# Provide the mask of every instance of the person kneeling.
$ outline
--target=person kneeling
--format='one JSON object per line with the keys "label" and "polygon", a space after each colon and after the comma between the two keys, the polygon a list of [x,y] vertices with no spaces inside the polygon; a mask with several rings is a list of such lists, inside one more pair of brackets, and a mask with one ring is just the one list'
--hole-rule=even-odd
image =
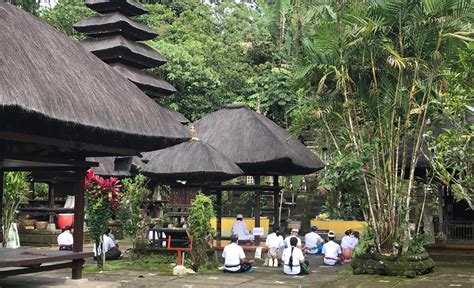
{"label": "person kneeling", "polygon": [[[102,247],[104,248],[105,254],[105,260],[116,260],[120,258],[122,254],[113,240],[108,235],[107,230],[102,236],[103,242]],[[100,246],[97,250],[94,243],[94,258],[101,257],[101,248]]]}
{"label": "person kneeling", "polygon": [[230,239],[231,243],[225,246],[223,251],[222,256],[225,259],[224,264],[224,272],[234,273],[249,272],[252,270],[252,265],[253,261],[248,261],[245,256],[245,254],[242,247],[236,244],[238,240],[238,235],[232,235]]}
{"label": "person kneeling", "polygon": [[283,251],[282,260],[284,264],[283,272],[288,275],[309,274],[309,263],[305,258],[301,249],[297,247],[298,240],[295,236],[290,239],[290,246]]}
{"label": "person kneeling", "polygon": [[71,233],[71,228],[70,226],[66,226],[66,227],[62,229],[62,232],[59,236],[58,234],[57,241],[59,246],[59,250],[66,251],[72,251],[73,245],[73,236]]}

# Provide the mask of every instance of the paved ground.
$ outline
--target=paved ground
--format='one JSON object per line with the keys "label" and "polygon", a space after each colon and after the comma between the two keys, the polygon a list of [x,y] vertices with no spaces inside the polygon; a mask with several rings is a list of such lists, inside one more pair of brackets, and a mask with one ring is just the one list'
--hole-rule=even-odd
{"label": "paved ground", "polygon": [[[94,287],[181,287],[186,288],[211,287],[251,287],[255,288],[266,287],[280,288],[287,287],[391,287],[420,287],[424,288],[445,287],[474,287],[474,269],[472,263],[463,262],[459,263],[440,262],[433,273],[413,279],[409,279],[402,277],[386,277],[363,275],[352,275],[349,266],[335,267],[329,267],[321,266],[319,258],[312,260],[314,270],[312,274],[303,276],[285,276],[280,268],[256,267],[253,272],[238,275],[234,274],[225,274],[217,271],[215,274],[193,275],[182,277],[178,277],[153,271],[116,270],[93,273],[87,273],[83,276],[89,280],[87,284],[80,284],[81,288]],[[39,274],[34,274],[11,277],[0,279],[1,288],[19,287],[73,287],[64,283],[70,273],[69,269]]]}

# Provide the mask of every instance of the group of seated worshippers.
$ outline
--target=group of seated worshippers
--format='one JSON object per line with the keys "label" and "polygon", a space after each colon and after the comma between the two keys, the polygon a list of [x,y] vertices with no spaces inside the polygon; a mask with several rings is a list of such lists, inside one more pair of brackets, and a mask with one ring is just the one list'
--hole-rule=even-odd
{"label": "group of seated worshippers", "polygon": [[[278,267],[280,259],[283,266],[283,272],[288,275],[298,275],[310,273],[309,262],[305,259],[305,254],[311,255],[318,254],[322,255],[324,265],[332,266],[342,264],[342,261],[347,262],[343,251],[349,255],[358,243],[359,233],[351,230],[346,231],[345,235],[341,241],[341,245],[335,242],[336,234],[332,231],[328,231],[326,243],[323,239],[317,232],[317,227],[312,226],[311,231],[304,236],[305,241],[304,246],[298,235],[299,229],[292,229],[290,235],[284,239],[280,232],[279,227],[275,226],[272,229],[272,233],[267,236],[265,244],[269,250],[263,266]],[[247,261],[242,247],[236,244],[239,238],[237,235],[231,235],[231,243],[225,247],[222,255],[225,259],[224,271],[233,273],[242,272],[247,272],[252,270],[252,261]],[[351,248],[350,252],[347,248]]]}

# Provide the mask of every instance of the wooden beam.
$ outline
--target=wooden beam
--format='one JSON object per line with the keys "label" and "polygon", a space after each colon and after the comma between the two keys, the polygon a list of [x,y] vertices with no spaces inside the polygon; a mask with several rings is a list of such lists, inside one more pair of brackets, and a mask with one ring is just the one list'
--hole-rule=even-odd
{"label": "wooden beam", "polygon": [[121,148],[81,142],[75,141],[70,141],[47,137],[7,131],[0,131],[0,139],[4,139],[10,141],[14,141],[39,144],[69,148],[79,151],[90,151],[108,153],[111,155],[136,156],[140,156],[140,151],[132,149],[126,148]]}
{"label": "wooden beam", "polygon": [[73,267],[73,262],[65,262],[67,263],[62,263],[49,265],[41,266],[33,266],[19,269],[7,270],[0,271],[0,278],[16,275],[24,274],[41,272],[50,271]]}
{"label": "wooden beam", "polygon": [[221,241],[222,231],[222,193],[217,193],[216,196],[216,208],[217,212],[216,219],[216,230],[217,241],[219,242]]}
{"label": "wooden beam", "polygon": [[[44,163],[53,164],[57,164],[57,166],[68,167],[66,166],[75,167],[98,167],[100,163],[90,161],[80,160],[70,160],[62,158],[46,157],[41,157],[41,156],[25,154],[21,155],[13,153],[0,153],[0,157],[4,162],[6,159],[11,160],[15,160],[29,162]],[[44,166],[35,166],[38,167],[51,167],[46,165]]]}
{"label": "wooden beam", "polygon": [[213,185],[208,188],[211,190],[232,191],[238,192],[239,191],[254,191],[255,189],[259,189],[263,192],[264,191],[279,191],[284,188],[280,186],[260,185],[255,185],[257,184],[253,185]]}
{"label": "wooden beam", "polygon": [[[85,170],[79,169],[77,171],[77,181],[72,185],[74,189],[75,200],[74,213],[74,223],[73,248],[73,252],[82,252],[83,248],[84,234],[83,236],[84,228],[84,209],[85,180],[84,182],[85,174]],[[73,260],[74,265],[72,271],[72,279],[82,279],[82,266],[85,260]]]}
{"label": "wooden beam", "polygon": [[[256,187],[255,192],[255,210],[254,214],[255,218],[255,227],[261,227],[260,221],[261,207],[261,194],[260,181],[260,177],[258,176],[254,176],[254,182]],[[260,236],[255,236],[255,245],[259,247],[260,241]]]}
{"label": "wooden beam", "polygon": [[[2,168],[2,164],[0,161],[0,224],[3,223],[3,196],[4,190],[3,192],[4,171]],[[0,234],[1,238],[0,239],[3,242],[3,233],[1,228],[0,230]],[[3,244],[2,242],[2,247],[4,244],[4,242]]]}
{"label": "wooden beam", "polygon": [[[48,185],[48,207],[50,208],[54,208],[55,202],[55,183],[51,183],[51,185]],[[54,223],[54,217],[53,213],[49,213],[49,224]]]}
{"label": "wooden beam", "polygon": [[[274,216],[274,226],[280,226],[279,204],[280,203],[279,199],[280,195],[280,191],[276,191],[275,189],[274,193],[273,202],[274,212],[273,210]],[[279,187],[279,178],[278,176],[274,176],[273,179],[273,185]]]}

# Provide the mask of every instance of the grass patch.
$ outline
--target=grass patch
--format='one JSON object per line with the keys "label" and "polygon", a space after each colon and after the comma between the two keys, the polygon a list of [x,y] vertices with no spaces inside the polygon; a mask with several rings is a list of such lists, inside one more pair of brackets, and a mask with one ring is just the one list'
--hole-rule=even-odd
{"label": "grass patch", "polygon": [[[95,263],[91,264],[87,264],[84,268],[84,273],[96,273],[103,271],[124,270],[122,269],[142,271],[140,270],[155,271],[167,274],[171,274],[173,269],[177,262],[177,256],[174,252],[173,254],[156,254],[140,255],[135,258],[133,262],[130,258],[120,259],[122,260],[107,261],[105,269],[98,267]],[[199,270],[199,274],[213,274],[219,272],[217,269],[219,263],[213,259],[210,258]],[[191,267],[191,264],[186,258],[184,264],[187,267]]]}

